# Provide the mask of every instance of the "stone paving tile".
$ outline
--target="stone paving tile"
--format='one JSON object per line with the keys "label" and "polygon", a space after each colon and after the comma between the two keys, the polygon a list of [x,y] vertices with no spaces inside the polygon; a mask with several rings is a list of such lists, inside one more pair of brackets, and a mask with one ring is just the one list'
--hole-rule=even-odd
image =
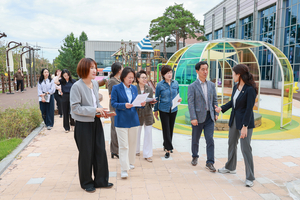
{"label": "stone paving tile", "polygon": [[[206,154],[200,154],[198,166],[190,166],[191,156],[189,150],[182,148],[175,149],[169,160],[162,159],[164,155],[162,148],[159,144],[155,144],[158,148],[154,149],[152,163],[145,161],[142,156],[136,157],[135,169],[129,171],[129,176],[127,180],[120,179],[120,165],[118,159],[110,159],[109,154],[109,124],[104,124],[110,174],[110,182],[114,183],[114,187],[110,189],[97,189],[95,193],[90,194],[85,192],[80,188],[78,174],[77,162],[78,152],[75,144],[73,132],[64,133],[61,119],[55,116],[55,127],[50,131],[44,130],[24,149],[13,163],[0,177],[0,200],[19,199],[52,199],[56,200],[63,199],[170,199],[239,199],[292,199],[286,187],[286,183],[300,178],[300,157],[295,157],[282,153],[277,159],[272,156],[261,156],[254,154],[255,175],[257,179],[254,183],[254,187],[248,188],[244,186],[245,176],[244,161],[240,158],[237,165],[237,174],[221,174],[208,172],[205,168]],[[216,159],[215,168],[222,168],[227,160],[225,155],[221,155]],[[42,183],[26,185],[31,179],[44,179]],[[183,138],[186,142],[190,143],[189,136],[175,135],[177,141]],[[227,139],[216,139],[217,143],[223,143],[224,149],[227,143]],[[161,138],[161,131],[155,130],[153,132]],[[154,138],[157,143],[162,143],[161,139]],[[206,143],[202,141],[200,152]],[[253,140],[253,147],[257,145]],[[295,143],[300,142],[296,138]],[[289,145],[294,142],[288,141]],[[274,149],[278,148],[274,145]]]}

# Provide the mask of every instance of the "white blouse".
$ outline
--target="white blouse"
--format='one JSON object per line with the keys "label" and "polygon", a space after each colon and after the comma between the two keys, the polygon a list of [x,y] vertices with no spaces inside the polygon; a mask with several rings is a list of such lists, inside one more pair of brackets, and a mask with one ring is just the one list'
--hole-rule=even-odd
{"label": "white blouse", "polygon": [[236,99],[237,99],[240,93],[240,92],[237,88],[236,91],[233,97],[233,104],[234,108],[236,104]]}
{"label": "white blouse", "polygon": [[93,89],[90,89],[92,93],[93,103],[95,108],[97,108],[96,97],[93,91]]}

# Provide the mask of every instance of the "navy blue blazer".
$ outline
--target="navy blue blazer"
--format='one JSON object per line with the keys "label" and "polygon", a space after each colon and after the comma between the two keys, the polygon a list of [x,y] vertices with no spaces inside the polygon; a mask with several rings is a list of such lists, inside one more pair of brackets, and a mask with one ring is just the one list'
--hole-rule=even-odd
{"label": "navy blue blazer", "polygon": [[234,109],[233,106],[233,97],[237,89],[237,85],[234,86],[233,91],[231,96],[231,100],[221,107],[223,113],[227,111],[228,109],[232,108],[232,109],[229,122],[229,127],[231,127],[233,123],[234,117],[236,121],[236,129],[241,130],[243,126],[243,125],[248,126],[248,130],[249,128],[253,128],[255,127],[254,123],[254,119],[253,108],[255,103],[256,95],[257,95],[255,89],[251,86],[245,84],[242,89],[242,90],[236,100],[236,104]]}
{"label": "navy blue blazer", "polygon": [[136,108],[134,107],[127,109],[125,105],[126,103],[132,103],[135,99],[138,94],[137,86],[131,85],[132,97],[132,101],[130,102],[129,101],[125,91],[123,83],[119,83],[121,84],[115,85],[112,87],[111,98],[111,104],[116,110],[116,114],[117,114],[114,118],[114,123],[115,127],[122,128],[129,128],[137,126],[141,126],[140,125],[138,114]]}

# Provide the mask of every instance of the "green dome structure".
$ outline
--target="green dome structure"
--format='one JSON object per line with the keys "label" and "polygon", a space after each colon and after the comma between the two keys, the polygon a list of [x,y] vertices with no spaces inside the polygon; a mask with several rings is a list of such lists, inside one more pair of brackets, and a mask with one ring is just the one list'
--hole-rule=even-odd
{"label": "green dome structure", "polygon": [[238,64],[244,64],[248,66],[250,71],[253,75],[258,87],[258,95],[255,107],[256,112],[259,113],[260,86],[261,78],[259,64],[255,52],[260,48],[264,48],[272,53],[275,61],[274,64],[278,65],[279,72],[281,76],[281,122],[280,126],[281,128],[291,123],[292,119],[293,79],[293,71],[287,57],[276,47],[268,43],[260,41],[243,40],[227,38],[222,38],[222,39],[207,41],[186,46],[174,53],[166,64],[171,66],[174,71],[175,80],[177,80],[179,84],[179,89],[182,100],[182,104],[187,106],[187,102],[188,86],[197,79],[197,74],[195,70],[195,64],[201,61],[207,61],[209,65],[209,77],[215,82],[217,90],[219,83],[222,90],[219,103],[223,105],[225,94],[229,95],[231,93],[233,85],[232,74],[232,67]]}

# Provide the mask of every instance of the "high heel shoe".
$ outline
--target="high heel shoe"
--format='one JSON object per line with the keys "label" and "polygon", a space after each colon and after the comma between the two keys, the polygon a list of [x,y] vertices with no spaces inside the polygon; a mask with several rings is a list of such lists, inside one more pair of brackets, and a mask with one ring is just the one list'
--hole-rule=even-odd
{"label": "high heel shoe", "polygon": [[119,155],[115,153],[111,153],[111,158],[114,158],[115,155],[118,159],[119,157]]}

